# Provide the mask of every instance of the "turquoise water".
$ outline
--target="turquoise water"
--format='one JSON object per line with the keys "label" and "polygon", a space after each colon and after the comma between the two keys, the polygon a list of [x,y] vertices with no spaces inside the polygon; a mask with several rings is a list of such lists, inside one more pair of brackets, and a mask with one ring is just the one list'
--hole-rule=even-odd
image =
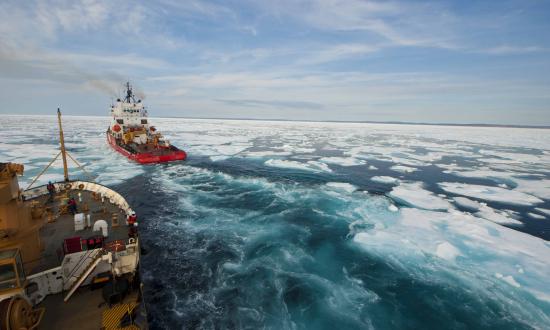
{"label": "turquoise water", "polygon": [[[419,255],[404,244],[402,252],[398,242],[386,242],[397,249],[380,250],[364,248],[353,239],[355,233],[393,225],[397,226],[399,215],[387,208],[393,202],[382,195],[370,194],[363,191],[347,192],[318,183],[315,177],[289,180],[293,171],[286,171],[286,178],[282,180],[277,170],[264,172],[265,178],[250,175],[234,176],[210,169],[205,163],[191,161],[185,165],[162,166],[151,170],[151,174],[134,179],[136,185],[151,187],[145,198],[136,198],[142,216],[155,221],[145,221],[146,250],[144,279],[147,286],[146,294],[154,327],[165,328],[369,329],[424,328],[472,329],[477,328],[514,329],[543,327],[548,319],[550,305],[524,292],[510,291],[507,284],[495,280],[492,272],[477,274],[470,269],[472,260],[464,260],[464,266],[424,254]],[[493,258],[490,251],[477,251],[477,259]],[[410,233],[411,241],[419,234]]]}

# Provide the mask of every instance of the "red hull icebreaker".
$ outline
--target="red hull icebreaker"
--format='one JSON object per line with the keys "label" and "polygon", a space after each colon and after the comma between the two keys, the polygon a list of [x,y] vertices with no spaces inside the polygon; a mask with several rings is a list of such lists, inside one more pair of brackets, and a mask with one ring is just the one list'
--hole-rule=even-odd
{"label": "red hull icebreaker", "polygon": [[133,153],[128,150],[117,144],[115,138],[111,136],[111,134],[107,133],[107,139],[112,148],[129,159],[137,162],[141,164],[160,163],[168,162],[173,161],[185,160],[187,156],[186,152],[175,147],[171,146],[168,148],[164,148],[161,153],[155,152]]}

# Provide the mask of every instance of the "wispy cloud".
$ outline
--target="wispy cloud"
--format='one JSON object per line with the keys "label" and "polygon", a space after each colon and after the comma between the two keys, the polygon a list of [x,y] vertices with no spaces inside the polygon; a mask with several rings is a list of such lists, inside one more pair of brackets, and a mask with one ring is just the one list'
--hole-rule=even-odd
{"label": "wispy cloud", "polygon": [[[8,109],[19,102],[11,95],[22,87],[39,91],[46,84],[62,93],[64,88],[101,91],[112,95],[120,83],[129,78],[146,88],[150,101],[162,112],[202,111],[216,116],[233,115],[301,118],[314,115],[326,119],[336,116],[352,120],[392,114],[436,116],[437,110],[466,108],[466,112],[476,117],[476,109],[539,109],[545,109],[550,93],[547,75],[549,41],[540,32],[550,29],[550,20],[536,20],[550,6],[543,4],[524,5],[520,0],[511,0],[507,5],[466,3],[453,0],[437,1],[295,0],[263,1],[155,0],[120,0],[112,2],[93,0],[33,0],[27,1],[3,0],[0,4],[0,105]],[[99,104],[90,104],[88,109],[100,109]]]}
{"label": "wispy cloud", "polygon": [[451,42],[454,27],[459,19],[442,6],[434,4],[422,4],[406,2],[388,1],[330,0],[312,0],[288,1],[264,2],[260,5],[268,12],[278,16],[287,16],[318,29],[332,31],[361,31],[370,33],[374,36],[378,36],[383,41],[387,41],[400,46],[421,46],[451,48],[455,47]]}
{"label": "wispy cloud", "polygon": [[545,49],[540,47],[534,46],[523,46],[525,47],[517,46],[502,45],[500,46],[490,48],[480,49],[475,50],[475,52],[493,55],[504,55],[525,54],[538,52],[545,51]]}
{"label": "wispy cloud", "polygon": [[221,103],[241,107],[271,107],[280,108],[303,109],[320,109],[324,108],[323,104],[318,103],[314,102],[302,101],[290,101],[268,100],[241,99],[217,99],[215,100]]}

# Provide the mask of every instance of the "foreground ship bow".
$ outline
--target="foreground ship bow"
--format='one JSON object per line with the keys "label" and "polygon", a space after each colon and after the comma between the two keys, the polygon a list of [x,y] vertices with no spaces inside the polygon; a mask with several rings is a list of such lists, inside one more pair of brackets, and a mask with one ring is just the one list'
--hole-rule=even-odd
{"label": "foreground ship bow", "polygon": [[[139,275],[140,253],[140,241],[137,229],[137,216],[123,196],[116,191],[92,181],[71,180],[68,173],[67,156],[80,166],[76,160],[66,152],[61,124],[61,115],[58,110],[61,151],[32,182],[25,191],[20,190],[17,176],[23,175],[24,167],[20,164],[0,162],[0,330],[65,329],[148,329],[147,318],[141,294],[141,283]],[[36,181],[54,162],[60,155],[63,161],[64,181],[31,188]]]}
{"label": "foreground ship bow", "polygon": [[128,158],[143,164],[150,163],[159,163],[186,159],[186,153],[174,146],[157,131],[154,126],[151,126],[148,120],[146,111],[141,100],[136,100],[129,82],[126,85],[126,96],[124,100],[118,99],[115,105],[111,105],[111,114],[113,119],[107,133],[107,139],[109,143],[114,149]]}

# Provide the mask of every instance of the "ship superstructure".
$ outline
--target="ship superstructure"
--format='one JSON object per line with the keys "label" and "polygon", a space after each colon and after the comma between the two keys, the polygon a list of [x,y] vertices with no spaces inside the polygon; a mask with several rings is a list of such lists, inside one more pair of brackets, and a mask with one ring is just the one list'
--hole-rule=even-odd
{"label": "ship superstructure", "polygon": [[186,153],[171,144],[155,127],[150,124],[147,112],[141,100],[135,98],[131,85],[127,81],[126,86],[126,95],[124,99],[117,99],[116,103],[111,106],[110,113],[112,120],[110,126],[107,131],[107,138],[110,145],[117,151],[130,159],[142,163],[157,163],[181,160],[186,159]]}
{"label": "ship superstructure", "polygon": [[[112,329],[116,328],[133,329],[147,329],[145,308],[141,298],[141,283],[139,278],[140,246],[135,213],[124,198],[118,192],[92,181],[70,180],[67,165],[67,156],[74,160],[65,150],[61,125],[61,116],[58,110],[61,146],[61,151],[54,159],[62,156],[64,167],[64,181],[30,188],[36,180],[24,191],[19,188],[18,176],[23,174],[24,165],[12,163],[0,163],[0,329]],[[52,161],[42,173],[51,165]]]}

